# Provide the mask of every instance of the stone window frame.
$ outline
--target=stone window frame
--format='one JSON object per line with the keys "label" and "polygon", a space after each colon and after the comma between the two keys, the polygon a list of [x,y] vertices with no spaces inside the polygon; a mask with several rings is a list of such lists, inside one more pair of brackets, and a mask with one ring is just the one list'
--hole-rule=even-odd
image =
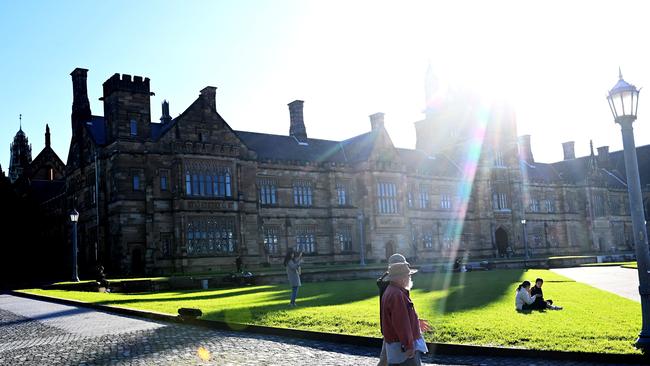
{"label": "stone window frame", "polygon": [[339,225],[336,235],[338,246],[341,253],[349,253],[353,251],[354,245],[352,225]]}
{"label": "stone window frame", "polygon": [[443,210],[451,210],[453,206],[453,204],[452,195],[448,192],[446,191],[441,193],[440,200],[440,208]]}
{"label": "stone window frame", "polygon": [[314,225],[301,225],[295,227],[294,237],[295,241],[295,251],[301,251],[306,254],[317,254],[316,228]]}
{"label": "stone window frame", "polygon": [[335,184],[336,196],[336,201],[338,206],[348,206],[351,204],[349,190],[350,185],[348,180],[337,180]]}
{"label": "stone window frame", "polygon": [[186,247],[187,255],[193,257],[218,256],[228,256],[235,255],[237,250],[237,231],[236,218],[232,216],[199,216],[195,217],[189,217],[185,225],[186,235]]}
{"label": "stone window frame", "polygon": [[264,206],[275,206],[279,204],[277,192],[277,188],[278,184],[276,179],[271,177],[265,177],[258,179],[258,195],[259,203]]}
{"label": "stone window frame", "polygon": [[138,136],[137,120],[135,119],[130,119],[130,131],[129,129],[130,135],[131,137],[135,137]]}
{"label": "stone window frame", "polygon": [[420,184],[419,186],[418,203],[418,207],[421,209],[426,209],[430,208],[430,194],[431,186],[427,184]]}
{"label": "stone window frame", "polygon": [[160,241],[159,252],[161,258],[168,258],[172,257],[173,253],[173,237],[174,237],[172,232],[160,232]]}
{"label": "stone window frame", "polygon": [[313,194],[312,181],[305,179],[298,179],[293,181],[292,185],[293,187],[293,200],[294,206],[301,207],[311,207],[313,204]]}
{"label": "stone window frame", "polygon": [[383,215],[390,214],[399,214],[398,195],[398,189],[397,185],[394,181],[386,180],[377,181],[377,207],[378,213]]}
{"label": "stone window frame", "polygon": [[170,173],[170,169],[159,169],[160,183],[160,191],[165,192],[170,190],[169,187],[170,178],[169,180]]}
{"label": "stone window frame", "polygon": [[185,168],[185,197],[202,198],[233,199],[233,189],[234,185],[231,168],[227,166],[216,164],[188,164]]}
{"label": "stone window frame", "polygon": [[133,192],[141,192],[144,190],[142,184],[144,180],[143,177],[144,171],[141,169],[131,169],[130,173],[131,177],[132,189]]}
{"label": "stone window frame", "polygon": [[282,230],[281,225],[263,225],[263,243],[265,252],[271,255],[281,255],[280,240]]}

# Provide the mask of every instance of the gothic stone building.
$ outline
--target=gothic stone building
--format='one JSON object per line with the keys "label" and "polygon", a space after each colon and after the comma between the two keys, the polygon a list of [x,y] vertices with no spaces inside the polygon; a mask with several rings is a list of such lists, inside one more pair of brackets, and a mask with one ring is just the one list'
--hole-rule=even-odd
{"label": "gothic stone building", "polygon": [[[152,122],[149,78],[116,74],[103,83],[103,116],[91,114],[86,85],[87,70],[77,68],[71,73],[73,85],[72,136],[66,171],[67,206],[80,211],[80,273],[99,261],[112,273],[151,274],[212,271],[231,267],[237,255],[249,266],[279,262],[290,246],[305,252],[308,262],[378,262],[397,251],[421,263],[436,262],[462,254],[478,259],[524,254],[523,224],[525,218],[530,252],[534,255],[556,255],[630,250],[630,224],[622,153],[600,148],[598,154],[575,159],[572,142],[565,144],[565,160],[547,165],[533,161],[529,137],[517,138],[514,114],[502,104],[485,105],[467,95],[429,106],[423,121],[416,122],[417,143],[416,150],[395,148],[384,126],[384,114],[371,114],[369,132],[339,142],[309,138],[303,118],[303,101],[289,103],[290,125],[288,136],[234,130],[220,115],[215,101],[216,88],[207,86],[184,112],[172,119],[165,101],[160,122]],[[650,183],[649,146],[639,148],[643,184]]]}

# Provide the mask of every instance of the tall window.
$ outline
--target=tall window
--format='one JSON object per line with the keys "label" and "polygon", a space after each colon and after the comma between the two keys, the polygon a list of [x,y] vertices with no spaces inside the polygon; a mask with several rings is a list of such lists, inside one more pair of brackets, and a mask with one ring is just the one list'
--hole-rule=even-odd
{"label": "tall window", "polygon": [[510,208],[508,205],[508,196],[505,192],[501,190],[497,190],[492,193],[492,208],[495,210],[509,210]]}
{"label": "tall window", "polygon": [[295,235],[296,243],[296,250],[301,251],[307,253],[316,253],[315,229],[309,225],[304,227],[298,227],[296,230],[296,237]]}
{"label": "tall window", "polygon": [[139,171],[133,171],[132,174],[132,185],[133,191],[137,191],[141,190],[140,180],[140,176]]}
{"label": "tall window", "polygon": [[280,253],[279,244],[279,240],[280,226],[264,226],[264,247],[267,253],[272,255],[276,255]]}
{"label": "tall window", "polygon": [[258,181],[259,191],[259,200],[260,204],[265,205],[275,205],[278,203],[277,198],[277,184],[275,180],[271,179],[262,179]]}
{"label": "tall window", "polygon": [[186,195],[191,196],[216,197],[227,198],[232,197],[232,182],[230,168],[226,167],[218,167],[205,171],[194,171],[190,170],[186,171],[185,179],[186,187]]}
{"label": "tall window", "polygon": [[171,244],[172,238],[172,234],[170,233],[161,233],[160,249],[160,253],[161,257],[167,257],[171,256],[172,252]]}
{"label": "tall window", "polygon": [[338,243],[340,248],[341,252],[348,252],[352,251],[352,234],[351,236],[352,229],[350,225],[340,226],[337,236]]}
{"label": "tall window", "polygon": [[429,207],[429,187],[426,185],[420,185],[419,196],[419,206],[421,209],[425,209]]}
{"label": "tall window", "polygon": [[303,180],[297,180],[299,181],[294,181],[293,186],[293,190],[294,204],[297,206],[301,206],[308,207],[312,205],[312,191],[311,182]]}
{"label": "tall window", "polygon": [[130,135],[133,136],[137,136],[137,124],[136,120],[132,119],[131,121],[130,119]]}
{"label": "tall window", "polygon": [[497,167],[505,167],[502,151],[496,150],[494,152],[494,166]]}
{"label": "tall window", "polygon": [[160,170],[160,187],[161,191],[167,191],[168,189],[168,179],[169,171],[167,170]]}
{"label": "tall window", "polygon": [[409,186],[407,193],[407,202],[408,208],[413,208],[414,206],[414,200],[413,187],[411,186]]}
{"label": "tall window", "polygon": [[422,228],[422,236],[423,248],[428,249],[429,249],[433,248],[433,233],[431,229],[432,228]]}
{"label": "tall window", "polygon": [[604,195],[601,193],[595,193],[592,195],[593,207],[594,216],[599,217],[605,216],[605,202]]}
{"label": "tall window", "polygon": [[197,256],[219,254],[230,254],[235,252],[236,247],[235,226],[235,222],[233,218],[225,217],[217,217],[215,218],[194,218],[189,220],[187,226],[187,254],[193,256]]}
{"label": "tall window", "polygon": [[441,194],[441,198],[440,205],[441,209],[448,210],[452,208],[452,204],[451,195],[448,193],[443,193]]}
{"label": "tall window", "polygon": [[532,198],[530,204],[530,211],[533,212],[539,212],[540,208],[539,204],[539,200]]}
{"label": "tall window", "polygon": [[545,210],[546,212],[551,213],[555,211],[555,203],[553,199],[546,199],[544,202]]}
{"label": "tall window", "polygon": [[337,200],[337,204],[340,206],[344,206],[348,204],[348,200],[349,200],[347,192],[347,185],[342,182],[337,182],[336,184]]}
{"label": "tall window", "polygon": [[392,183],[380,182],[377,187],[378,191],[378,207],[379,213],[384,214],[393,214],[398,212],[397,199],[397,193],[396,184]]}

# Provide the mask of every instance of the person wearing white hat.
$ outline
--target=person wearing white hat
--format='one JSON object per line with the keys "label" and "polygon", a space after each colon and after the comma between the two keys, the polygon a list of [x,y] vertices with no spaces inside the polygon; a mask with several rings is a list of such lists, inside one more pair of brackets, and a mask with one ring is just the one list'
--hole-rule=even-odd
{"label": "person wearing white hat", "polygon": [[[388,275],[388,268],[381,277],[377,279],[377,285],[379,289],[380,311],[380,328],[381,326],[381,300],[384,293],[390,282],[386,279]],[[388,262],[389,266],[396,263],[407,263],[406,258],[402,254],[396,253],[389,257]],[[380,354],[380,358],[377,366],[387,366],[388,364],[386,353],[385,342],[382,342],[382,348]]]}
{"label": "person wearing white hat", "polygon": [[390,283],[383,295],[381,301],[381,326],[385,344],[387,360],[389,365],[421,365],[420,355],[429,351],[421,333],[428,331],[430,327],[427,321],[419,319],[411,300],[409,292],[412,286],[411,275],[417,272],[416,268],[412,270],[406,261],[389,265],[387,279]]}

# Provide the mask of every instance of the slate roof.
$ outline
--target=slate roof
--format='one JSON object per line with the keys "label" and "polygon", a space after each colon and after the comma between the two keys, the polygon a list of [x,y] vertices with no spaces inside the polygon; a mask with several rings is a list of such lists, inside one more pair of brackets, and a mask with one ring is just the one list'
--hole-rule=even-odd
{"label": "slate roof", "polygon": [[462,177],[463,172],[461,167],[458,163],[454,161],[448,156],[444,154],[439,154],[435,156],[430,156],[421,151],[401,148],[396,148],[403,162],[410,170],[435,176],[456,177]]}
{"label": "slate roof", "polygon": [[344,149],[345,144],[342,142],[307,138],[303,143],[292,136],[277,135],[243,131],[234,131],[244,144],[257,153],[259,159],[294,161],[331,162],[344,163],[349,161]]}
{"label": "slate roof", "polygon": [[85,126],[90,133],[90,135],[94,142],[98,145],[104,145],[106,142],[106,135],[105,118],[102,116],[96,116],[92,115],[90,121],[86,122]]}

